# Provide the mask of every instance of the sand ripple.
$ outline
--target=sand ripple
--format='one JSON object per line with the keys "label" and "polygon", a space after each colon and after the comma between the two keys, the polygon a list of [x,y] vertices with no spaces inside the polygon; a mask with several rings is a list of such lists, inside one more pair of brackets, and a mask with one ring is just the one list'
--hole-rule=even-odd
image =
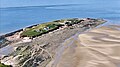
{"label": "sand ripple", "polygon": [[[52,67],[120,67],[120,25],[110,25],[108,26],[104,26],[94,29],[88,31],[82,34],[80,34],[77,38],[76,36],[69,39],[64,42],[66,43],[63,43],[63,45],[60,50],[59,49],[58,53],[56,53],[60,55],[56,55],[55,60],[53,62]],[[61,51],[63,52],[60,52]]]}

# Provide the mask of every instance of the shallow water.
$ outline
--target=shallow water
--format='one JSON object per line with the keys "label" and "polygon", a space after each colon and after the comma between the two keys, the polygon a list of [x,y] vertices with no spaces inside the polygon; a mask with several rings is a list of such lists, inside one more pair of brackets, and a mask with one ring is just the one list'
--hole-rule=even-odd
{"label": "shallow water", "polygon": [[0,48],[0,57],[3,55],[7,55],[13,52],[14,50],[13,46],[12,45],[8,45],[2,48]]}
{"label": "shallow water", "polygon": [[54,20],[58,19],[69,18],[84,18],[88,17],[97,18],[103,18],[107,20],[108,21],[110,21],[106,24],[120,24],[120,1],[118,0],[90,0],[92,1],[87,0],[85,1],[81,1],[76,4],[72,4],[56,5],[41,6],[33,7],[20,7],[4,8],[0,8],[0,34],[6,33],[9,32],[14,31],[21,28],[34,24],[42,23],[45,22]]}

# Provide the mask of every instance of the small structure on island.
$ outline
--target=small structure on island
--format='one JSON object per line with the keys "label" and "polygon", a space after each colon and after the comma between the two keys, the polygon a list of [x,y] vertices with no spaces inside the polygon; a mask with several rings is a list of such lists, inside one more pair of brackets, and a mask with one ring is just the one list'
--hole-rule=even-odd
{"label": "small structure on island", "polygon": [[49,29],[49,27],[42,28],[45,30],[48,31]]}
{"label": "small structure on island", "polygon": [[37,32],[41,32],[41,30],[39,29],[34,30]]}

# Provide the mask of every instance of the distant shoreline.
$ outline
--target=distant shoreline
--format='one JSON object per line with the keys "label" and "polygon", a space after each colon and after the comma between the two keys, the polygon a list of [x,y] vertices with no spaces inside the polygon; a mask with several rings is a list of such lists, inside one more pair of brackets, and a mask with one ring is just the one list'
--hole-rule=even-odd
{"label": "distant shoreline", "polygon": [[12,7],[0,7],[0,9],[13,8],[18,8],[31,7],[52,7],[61,6],[65,6],[78,5],[82,5],[80,4],[61,4],[57,5],[56,3],[56,5],[54,4],[52,5],[46,5],[34,6],[24,6]]}

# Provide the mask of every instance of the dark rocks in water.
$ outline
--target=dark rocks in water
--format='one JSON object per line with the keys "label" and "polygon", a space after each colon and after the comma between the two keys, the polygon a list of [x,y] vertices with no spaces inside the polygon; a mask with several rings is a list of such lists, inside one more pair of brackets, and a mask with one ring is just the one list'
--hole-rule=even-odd
{"label": "dark rocks in water", "polygon": [[1,38],[3,39],[0,39],[0,48],[4,47],[11,43],[11,42],[5,39],[5,38]]}
{"label": "dark rocks in water", "polygon": [[19,30],[9,33],[5,34],[0,36],[0,38],[3,38],[14,35],[17,31],[18,32],[23,31],[23,29],[19,29]]}
{"label": "dark rocks in water", "polygon": [[[23,31],[23,29],[19,29],[19,30],[14,31],[0,36],[0,39],[4,39],[3,38],[11,36],[18,32]],[[25,27],[28,28],[32,28],[33,26],[37,26],[39,24],[36,24],[31,26]]]}

